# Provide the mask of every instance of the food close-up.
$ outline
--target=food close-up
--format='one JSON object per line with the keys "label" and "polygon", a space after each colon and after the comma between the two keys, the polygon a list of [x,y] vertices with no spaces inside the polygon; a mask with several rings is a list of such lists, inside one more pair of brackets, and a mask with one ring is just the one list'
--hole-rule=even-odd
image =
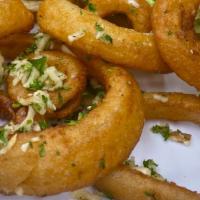
{"label": "food close-up", "polygon": [[0,169],[0,200],[34,200],[38,199],[49,200],[164,200],[200,200],[200,137],[199,133],[200,113],[200,0],[38,0],[0,0]]}

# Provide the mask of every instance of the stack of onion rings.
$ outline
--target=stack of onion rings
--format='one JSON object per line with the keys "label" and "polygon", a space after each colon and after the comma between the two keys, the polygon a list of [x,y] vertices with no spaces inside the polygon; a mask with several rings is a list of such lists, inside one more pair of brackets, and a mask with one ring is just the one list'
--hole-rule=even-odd
{"label": "stack of onion rings", "polygon": [[[41,195],[48,195],[77,188],[94,183],[97,178],[105,175],[128,156],[134,146],[138,141],[143,124],[143,115],[141,103],[142,101],[140,92],[137,85],[129,75],[122,69],[115,67],[108,67],[106,63],[100,62],[93,62],[88,71],[90,75],[98,79],[105,87],[107,91],[106,97],[100,105],[92,111],[80,123],[73,127],[59,126],[47,129],[39,133],[20,134],[12,150],[5,155],[0,156],[0,164],[2,169],[0,176],[0,187],[2,192],[10,193],[15,192],[16,188],[23,188],[24,194]],[[28,142],[37,135],[41,138],[40,144],[46,143],[46,157],[40,158],[38,154],[38,145],[36,144],[29,150],[25,153],[20,150],[21,145]],[[57,149],[61,152],[60,156],[54,157]],[[103,160],[105,163],[105,168],[102,168],[100,164]],[[115,146],[119,147],[113,151]]]}
{"label": "stack of onion rings", "polygon": [[[86,6],[87,12],[69,1],[44,0],[38,13],[38,21],[43,31],[67,44],[77,53],[79,58],[84,57],[88,59],[86,63],[89,76],[98,80],[106,89],[106,95],[102,102],[75,126],[69,126],[59,125],[45,130],[38,133],[34,132],[20,134],[12,149],[5,154],[0,156],[0,191],[7,193],[13,193],[20,189],[24,194],[37,195],[49,195],[64,191],[72,190],[92,184],[100,178],[96,185],[100,190],[113,193],[114,198],[126,200],[152,198],[167,199],[199,199],[199,195],[169,183],[159,181],[123,166],[106,177],[102,178],[124,161],[138,141],[144,121],[143,110],[144,106],[146,119],[167,119],[177,121],[190,121],[196,123],[200,123],[200,102],[197,96],[178,93],[143,93],[144,103],[139,89],[137,85],[127,72],[120,68],[95,58],[86,56],[80,56],[81,52],[85,55],[90,54],[104,59],[112,63],[151,72],[170,72],[165,62],[181,77],[190,84],[199,88],[198,77],[198,46],[197,37],[192,30],[191,19],[194,19],[199,2],[186,0],[182,2],[157,0],[153,13],[153,30],[164,61],[163,61],[157,48],[152,33],[143,33],[151,30],[150,16],[152,8],[143,0],[138,0],[139,7],[134,7],[138,15],[134,15],[131,10],[132,6],[124,0],[117,0],[110,6],[110,1],[90,0],[90,4],[95,4],[95,12],[91,13],[90,7]],[[86,74],[83,66],[76,58],[66,54],[53,51],[40,54],[47,57],[50,65],[54,66],[69,76],[67,83],[73,89],[62,93],[64,102],[59,103],[55,92],[49,94],[58,111],[46,113],[45,118],[63,118],[74,112],[80,104],[82,94],[85,88]],[[0,31],[0,50],[6,58],[13,59],[33,43],[33,35],[16,33],[29,31],[33,23],[33,16],[18,0],[0,3],[0,10],[7,7],[9,12],[4,16],[16,25],[12,27],[10,23]],[[1,117],[21,122],[27,113],[26,108],[19,109],[16,115],[11,107],[12,101],[1,94],[0,99],[0,107],[9,113],[0,112]],[[113,13],[124,13],[134,24],[134,29],[140,32],[118,27],[102,19]],[[15,101],[20,97],[27,98],[29,92],[19,84],[14,88],[12,84],[12,78],[8,76],[7,80],[9,97]],[[25,152],[21,152],[21,146],[29,142],[36,136],[40,138],[32,147]],[[15,21],[10,12],[13,8],[21,10],[19,18]],[[41,145],[45,145],[46,157],[39,158],[38,152]],[[174,56],[178,48],[183,55]],[[183,12],[188,14],[181,20],[180,16]],[[57,151],[62,152],[58,157],[54,157]],[[26,16],[22,22],[18,23],[22,16]],[[184,72],[180,68],[182,63]],[[192,54],[192,59],[187,57]],[[2,21],[0,16],[0,26]],[[8,51],[13,47],[13,51]]]}
{"label": "stack of onion rings", "polygon": [[[44,0],[41,4],[38,14],[38,23],[43,31],[64,42],[68,45],[85,53],[98,56],[110,62],[123,65],[129,67],[152,72],[169,72],[168,68],[161,58],[155,43],[154,38],[152,33],[139,33],[134,31],[134,30],[122,28],[108,22],[88,11],[82,10],[77,6],[70,2],[63,0],[58,1],[52,0],[50,4],[48,0]],[[68,39],[71,35],[73,37],[74,34],[80,34],[84,37],[82,37],[76,41],[72,42]],[[98,39],[100,33],[108,39]]]}

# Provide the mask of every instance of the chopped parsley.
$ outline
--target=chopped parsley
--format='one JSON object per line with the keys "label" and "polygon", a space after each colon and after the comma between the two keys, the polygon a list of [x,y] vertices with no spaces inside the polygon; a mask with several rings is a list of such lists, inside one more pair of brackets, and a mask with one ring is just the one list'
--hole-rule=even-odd
{"label": "chopped parsley", "polygon": [[153,176],[157,175],[156,168],[159,166],[151,159],[147,160],[144,160],[143,162],[143,166],[149,169],[150,169],[151,173],[152,177]]}
{"label": "chopped parsley", "polygon": [[32,105],[33,109],[37,112],[41,112],[40,111],[42,108],[40,104],[38,103],[32,103]]}
{"label": "chopped parsley", "polygon": [[113,42],[113,40],[111,36],[107,34],[103,34],[100,38],[101,40],[106,42],[107,43],[112,44]]}
{"label": "chopped parsley", "polygon": [[105,32],[104,28],[99,24],[97,23],[95,24],[96,34],[96,38],[108,44],[112,44],[113,43],[113,39],[112,38],[109,34],[105,33]]}
{"label": "chopped parsley", "polygon": [[197,12],[194,22],[194,29],[195,33],[199,35],[200,33],[200,6],[197,11]]}
{"label": "chopped parsley", "polygon": [[88,0],[83,0],[83,3],[87,5],[88,10],[91,12],[96,12],[96,6]]}
{"label": "chopped parsley", "polygon": [[22,105],[20,103],[16,101],[16,103],[15,101],[12,105],[12,108],[16,109],[21,107]]}
{"label": "chopped parsley", "polygon": [[82,120],[86,115],[88,113],[84,112],[79,112],[78,115],[78,121]]}
{"label": "chopped parsley", "polygon": [[1,129],[0,132],[0,143],[4,145],[5,147],[8,143],[8,139],[7,137],[6,130],[5,129]]}
{"label": "chopped parsley", "polygon": [[170,129],[169,125],[162,125],[164,126],[158,125],[156,125],[152,127],[151,130],[153,133],[157,134],[161,134],[165,141],[167,141],[169,139],[171,130]]}
{"label": "chopped parsley", "polygon": [[66,120],[66,124],[70,126],[73,126],[77,124],[79,122],[76,120]]}
{"label": "chopped parsley", "polygon": [[46,85],[44,83],[37,79],[35,80],[29,85],[29,89],[35,91],[43,89],[43,87]]}
{"label": "chopped parsley", "polygon": [[45,149],[46,142],[44,142],[40,144],[39,147],[39,155],[41,158],[45,157],[46,153],[46,147]]}
{"label": "chopped parsley", "polygon": [[29,61],[40,73],[41,76],[42,74],[43,76],[44,72],[46,65],[47,61],[47,57],[43,56],[43,57],[36,59],[29,60]]}
{"label": "chopped parsley", "polygon": [[48,102],[48,98],[44,95],[42,95],[42,100],[46,105]]}
{"label": "chopped parsley", "polygon": [[166,125],[162,125],[164,126],[158,125],[156,125],[151,128],[151,131],[156,134],[160,134],[164,139],[165,141],[169,140],[173,141],[187,145],[190,143],[191,139],[191,135],[186,133],[181,132],[178,128],[176,131],[171,130],[168,124]]}
{"label": "chopped parsley", "polygon": [[146,1],[150,6],[154,6],[154,5],[156,1],[157,0],[146,0]]}
{"label": "chopped parsley", "polygon": [[31,46],[24,50],[24,52],[19,55],[19,59],[20,57],[21,59],[32,53],[34,53],[37,49],[38,48],[36,44],[37,43],[33,43]]}
{"label": "chopped parsley", "polygon": [[38,123],[42,131],[43,130],[44,130],[48,128],[49,126],[49,125],[46,120],[41,120],[43,121],[39,121]]}
{"label": "chopped parsley", "polygon": [[96,6],[94,4],[90,3],[89,2],[87,6],[89,11],[92,12],[96,12]]}
{"label": "chopped parsley", "polygon": [[104,30],[103,26],[102,28],[100,24],[96,23],[95,25],[97,33],[98,32],[103,32]]}

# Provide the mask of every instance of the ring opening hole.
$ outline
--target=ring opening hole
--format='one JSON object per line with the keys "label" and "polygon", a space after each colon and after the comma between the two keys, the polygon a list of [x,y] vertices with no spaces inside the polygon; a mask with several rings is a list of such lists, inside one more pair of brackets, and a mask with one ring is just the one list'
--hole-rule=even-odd
{"label": "ring opening hole", "polygon": [[110,14],[109,14],[104,17],[103,18],[108,21],[118,26],[131,29],[133,28],[133,25],[131,21],[127,16],[126,14],[122,13],[112,13]]}

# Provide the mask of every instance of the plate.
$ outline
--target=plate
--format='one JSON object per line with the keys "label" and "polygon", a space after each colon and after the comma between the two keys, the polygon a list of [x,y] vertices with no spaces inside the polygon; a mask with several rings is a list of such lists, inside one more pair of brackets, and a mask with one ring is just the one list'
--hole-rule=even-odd
{"label": "plate", "polygon": [[[157,121],[149,121],[145,123],[145,126],[140,140],[136,147],[130,156],[134,156],[137,164],[142,164],[142,161],[146,159],[153,159],[158,165],[158,172],[169,181],[176,182],[178,185],[186,187],[191,190],[200,192],[200,175],[199,171],[200,167],[200,127],[197,125],[191,123],[183,122],[174,123],[174,122],[155,120]],[[140,72],[134,72],[135,75],[142,89],[146,91],[172,91],[189,93],[193,93],[197,94],[197,92],[194,88],[190,87],[184,82],[178,78],[175,74],[163,75],[142,73]],[[186,146],[170,141],[163,141],[162,137],[158,135],[152,134],[150,130],[153,125],[161,123],[169,123],[171,129],[179,129],[184,132],[192,134],[192,141],[190,145]],[[18,196],[5,196],[1,195],[0,200],[41,200],[39,199],[48,200],[72,200],[70,193],[64,193],[58,195],[47,197],[40,198],[36,197]]]}

